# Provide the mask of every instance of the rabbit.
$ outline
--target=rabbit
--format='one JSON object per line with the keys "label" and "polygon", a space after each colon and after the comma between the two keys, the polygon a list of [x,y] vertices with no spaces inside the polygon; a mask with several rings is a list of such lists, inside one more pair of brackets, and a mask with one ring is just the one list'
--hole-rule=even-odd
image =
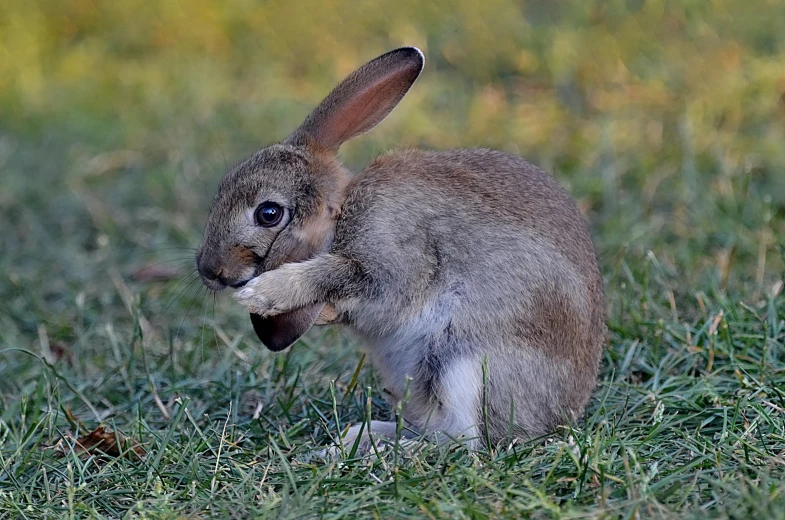
{"label": "rabbit", "polygon": [[[404,399],[405,436],[422,435],[441,440],[459,440],[472,449],[517,438],[533,440],[580,418],[595,386],[606,335],[603,283],[587,225],[573,200],[551,176],[518,156],[487,149],[429,151],[413,149],[384,153],[358,174],[349,173],[336,156],[341,144],[372,129],[390,114],[419,76],[425,62],[421,50],[405,46],[375,58],[345,78],[288,138],[257,152],[224,175],[212,205],[195,261],[204,284],[211,289],[235,288],[234,298],[250,311],[254,328],[262,342],[273,352],[285,349],[315,324],[330,322],[343,324],[360,337],[393,405]],[[367,432],[388,439],[396,436],[396,424],[373,420],[358,440],[363,425],[352,427],[343,442],[368,441]]]}

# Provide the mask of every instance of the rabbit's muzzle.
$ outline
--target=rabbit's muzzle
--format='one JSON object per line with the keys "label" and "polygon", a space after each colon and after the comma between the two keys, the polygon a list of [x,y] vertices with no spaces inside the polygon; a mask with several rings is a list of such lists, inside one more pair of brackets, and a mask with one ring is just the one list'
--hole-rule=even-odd
{"label": "rabbit's muzzle", "polygon": [[224,262],[216,255],[211,255],[207,254],[203,251],[199,251],[196,258],[197,270],[204,285],[208,288],[214,291],[220,291],[224,289],[228,286],[236,289],[244,286],[255,274],[257,268],[257,264],[254,260],[249,266],[248,263],[239,261],[241,259],[233,259],[234,261]]}

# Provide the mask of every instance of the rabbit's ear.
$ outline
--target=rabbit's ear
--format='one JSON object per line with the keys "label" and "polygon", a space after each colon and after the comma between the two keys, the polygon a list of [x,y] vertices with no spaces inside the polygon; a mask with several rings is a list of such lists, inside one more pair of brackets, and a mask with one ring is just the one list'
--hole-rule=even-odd
{"label": "rabbit's ear", "polygon": [[286,349],[310,329],[319,316],[325,304],[314,304],[265,319],[257,314],[251,314],[251,320],[255,332],[264,345],[273,352],[278,352]]}
{"label": "rabbit's ear", "polygon": [[412,47],[404,47],[392,51],[378,57],[359,68],[338,85],[306,119],[302,125],[287,139],[286,143],[299,144],[310,141],[325,149],[337,150],[341,144],[370,130],[384,119],[397,105],[418,77],[424,65],[424,56],[419,49]]}

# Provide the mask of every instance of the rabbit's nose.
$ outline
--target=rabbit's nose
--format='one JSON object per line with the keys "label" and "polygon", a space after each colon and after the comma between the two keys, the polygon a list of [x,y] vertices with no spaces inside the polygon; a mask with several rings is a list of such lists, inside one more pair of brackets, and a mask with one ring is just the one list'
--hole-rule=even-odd
{"label": "rabbit's nose", "polygon": [[213,268],[207,267],[200,267],[199,270],[200,274],[205,278],[211,281],[215,281],[221,276],[212,269]]}
{"label": "rabbit's nose", "polygon": [[212,282],[219,281],[221,276],[222,269],[208,262],[203,261],[203,256],[197,260],[197,268],[201,276],[205,279]]}

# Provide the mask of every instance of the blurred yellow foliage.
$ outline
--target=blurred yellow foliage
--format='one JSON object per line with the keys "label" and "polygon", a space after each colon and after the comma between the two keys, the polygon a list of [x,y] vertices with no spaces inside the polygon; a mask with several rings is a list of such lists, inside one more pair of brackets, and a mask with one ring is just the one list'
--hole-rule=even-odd
{"label": "blurred yellow foliage", "polygon": [[325,94],[334,83],[359,64],[390,48],[407,44],[421,46],[429,59],[422,83],[404,104],[408,116],[386,124],[377,138],[398,144],[440,147],[484,145],[539,154],[547,163],[567,158],[591,162],[609,120],[616,154],[649,152],[657,155],[684,117],[690,121],[696,154],[710,147],[772,150],[785,140],[785,33],[779,26],[785,18],[785,3],[773,0],[636,0],[584,1],[440,0],[426,3],[409,0],[357,1],[303,1],[197,0],[185,1],[7,0],[0,5],[0,105],[4,126],[22,126],[31,120],[68,122],[79,116],[121,121],[128,136],[184,110],[203,123],[230,109],[255,120],[259,133],[275,140]]}

